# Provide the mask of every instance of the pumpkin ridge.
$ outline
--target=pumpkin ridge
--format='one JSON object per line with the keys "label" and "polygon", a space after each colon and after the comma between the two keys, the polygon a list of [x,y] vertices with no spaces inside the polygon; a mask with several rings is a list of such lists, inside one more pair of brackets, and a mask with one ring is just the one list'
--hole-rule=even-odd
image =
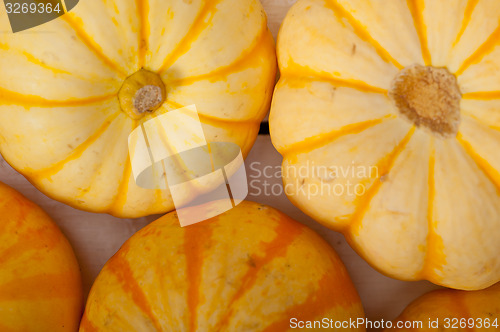
{"label": "pumpkin ridge", "polygon": [[226,312],[221,318],[217,326],[217,331],[221,331],[226,327],[233,312],[233,306],[256,282],[262,268],[274,259],[285,255],[290,245],[304,232],[304,228],[300,227],[294,228],[289,228],[290,219],[286,216],[280,213],[278,223],[275,228],[276,236],[269,242],[261,242],[260,244],[264,253],[262,257],[251,256],[252,265],[241,279],[241,284],[227,305],[228,310]]}
{"label": "pumpkin ridge", "polygon": [[147,51],[149,47],[148,44],[148,37],[150,32],[149,19],[148,21],[149,9],[149,3],[143,0],[136,0],[136,5],[138,10],[139,24],[140,27],[138,35],[138,60],[139,68],[143,68],[145,64]]}
{"label": "pumpkin ridge", "polygon": [[[362,81],[353,79],[345,79],[334,77],[325,72],[318,72],[308,66],[300,65],[289,60],[289,66],[281,70],[281,80],[296,80],[300,82],[303,81],[317,81],[330,83],[337,87],[348,87],[356,90],[362,92],[385,94],[386,95],[388,94],[388,90],[373,86],[370,85]],[[310,72],[311,78],[300,74],[297,74],[302,71],[303,72]]]}
{"label": "pumpkin ridge", "polygon": [[114,94],[100,96],[90,97],[78,99],[70,99],[61,101],[55,100],[48,100],[36,95],[24,94],[16,92],[0,87],[0,105],[8,105],[12,104],[17,105],[21,105],[25,108],[34,107],[41,107],[48,108],[63,107],[82,106],[96,103],[108,100],[117,96]]}
{"label": "pumpkin ridge", "polygon": [[415,126],[412,126],[410,130],[388,155],[384,156],[377,164],[376,168],[378,171],[378,177],[366,192],[364,195],[357,197],[361,202],[355,202],[356,207],[349,221],[347,228],[352,235],[359,235],[359,230],[361,229],[363,218],[367,211],[373,198],[376,196],[382,185],[383,181],[381,180],[383,176],[387,176],[391,171],[393,165],[397,158],[403,151],[415,132]]}
{"label": "pumpkin ridge", "polygon": [[103,51],[101,47],[89,36],[81,26],[81,19],[77,19],[80,21],[80,24],[76,22],[76,18],[73,18],[74,14],[70,12],[60,17],[74,30],[74,31],[80,40],[105,64],[112,69],[117,73],[126,78],[127,73],[117,64],[106,56]]}
{"label": "pumpkin ridge", "polygon": [[[189,282],[187,294],[187,304],[189,315],[189,331],[193,332],[197,330],[198,309],[200,302],[200,288],[203,270],[203,263],[206,257],[203,255],[205,249],[211,245],[213,229],[208,221],[207,224],[196,224],[185,228],[184,237],[184,244],[186,264],[186,278]],[[219,219],[216,216],[215,218],[210,220],[211,221]]]}
{"label": "pumpkin ridge", "polygon": [[407,0],[407,4],[413,19],[413,23],[420,41],[421,49],[424,62],[426,66],[432,66],[432,59],[429,48],[428,43],[427,32],[426,32],[424,20],[422,15],[423,9],[421,0]]}
{"label": "pumpkin ridge", "polygon": [[395,119],[395,116],[390,114],[378,119],[373,119],[343,126],[341,128],[304,139],[303,141],[294,143],[283,149],[279,152],[286,158],[308,152],[328,144],[338,139],[347,135],[356,134],[364,131],[390,119]]}
{"label": "pumpkin ridge", "polygon": [[500,39],[500,24],[479,48],[470,56],[466,59],[460,67],[455,74],[457,77],[463,74],[470,66],[478,63],[486,56],[491,53],[498,44]]}
{"label": "pumpkin ridge", "polygon": [[465,152],[474,162],[477,166],[491,182],[495,185],[496,189],[498,195],[500,195],[500,173],[496,170],[483,158],[478,154],[475,151],[471,144],[464,138],[460,132],[459,132],[457,136],[457,140],[460,144]]}
{"label": "pumpkin ridge", "polygon": [[[161,76],[176,60],[189,51],[191,45],[202,32],[205,31],[205,28],[210,25],[217,9],[216,10],[216,5],[222,1],[220,0],[206,0],[205,4],[196,17],[193,23],[185,35],[181,40],[171,52],[164,60],[162,65],[157,72]],[[205,23],[202,19],[208,16],[210,17]]]}
{"label": "pumpkin ridge", "polygon": [[130,295],[133,302],[145,315],[153,324],[157,331],[161,332],[163,330],[160,323],[155,315],[147,298],[141,287],[134,276],[134,271],[131,269],[129,261],[125,258],[123,252],[113,256],[111,263],[107,266],[110,272],[114,274],[125,293]]}
{"label": "pumpkin ridge", "polygon": [[459,42],[470,22],[473,13],[479,1],[480,0],[469,0],[465,9],[464,18],[462,22],[462,25],[453,44],[452,45],[453,47],[457,45]]}
{"label": "pumpkin ridge", "polygon": [[230,74],[236,73],[235,69],[239,67],[245,69],[244,65],[256,60],[255,54],[257,56],[259,51],[266,48],[266,43],[263,41],[267,38],[272,38],[268,30],[266,20],[263,20],[263,25],[253,42],[252,45],[242,52],[240,56],[231,63],[225,66],[220,67],[211,72],[204,74],[185,78],[181,78],[173,80],[169,80],[169,86],[182,86],[189,85],[197,81],[208,79],[212,79],[216,76],[226,77]]}
{"label": "pumpkin ridge", "polygon": [[32,178],[38,180],[49,177],[59,172],[69,161],[74,160],[80,157],[88,148],[91,145],[103,134],[116,119],[120,114],[120,112],[115,112],[105,120],[101,126],[89,137],[85,141],[79,145],[66,157],[58,162],[47,168],[36,170],[26,170],[27,174]]}
{"label": "pumpkin ridge", "polygon": [[481,100],[491,100],[500,99],[500,91],[485,91],[483,92],[471,92],[463,94],[462,98],[466,99]]}
{"label": "pumpkin ridge", "polygon": [[372,46],[380,57],[387,63],[391,63],[400,70],[404,68],[396,59],[394,59],[390,53],[382,47],[382,45],[372,37],[363,25],[350,13],[337,2],[337,0],[325,0],[325,7],[330,9],[334,12],[336,16],[339,21],[343,18],[345,18],[353,28],[356,35],[362,40],[366,42]]}

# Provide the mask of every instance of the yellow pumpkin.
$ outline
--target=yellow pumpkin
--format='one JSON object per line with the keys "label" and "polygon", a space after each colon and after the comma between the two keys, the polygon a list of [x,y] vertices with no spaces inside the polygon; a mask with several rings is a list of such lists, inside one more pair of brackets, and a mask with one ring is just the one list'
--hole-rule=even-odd
{"label": "yellow pumpkin", "polygon": [[272,332],[289,330],[291,317],[303,321],[326,318],[341,321],[363,317],[363,309],[356,291],[343,264],[333,249],[313,231],[274,209],[257,203],[244,201],[235,208],[204,222],[181,228],[175,212],[169,213],[138,232],[107,262],[92,287],[80,328],[80,332],[107,331],[267,331]]}
{"label": "yellow pumpkin", "polygon": [[[260,121],[268,110],[275,78],[276,63],[273,39],[268,30],[264,11],[258,0],[118,0],[114,1],[86,0],[79,3],[72,11],[57,19],[25,32],[0,33],[0,152],[9,163],[45,194],[77,208],[95,212],[105,212],[121,217],[137,217],[173,210],[172,198],[169,191],[144,189],[137,186],[132,175],[128,152],[127,139],[132,130],[152,118],[183,106],[196,104],[207,141],[233,142],[240,146],[245,157],[257,136]],[[6,15],[1,14],[0,31],[10,31]]]}
{"label": "yellow pumpkin", "polygon": [[[433,291],[422,296],[411,303],[392,324],[394,328],[390,329],[386,329],[386,331],[476,331],[494,331],[500,329],[500,283],[480,291],[462,291],[446,289]],[[412,323],[414,328],[404,328],[405,325],[410,327]]]}
{"label": "yellow pumpkin", "polygon": [[344,233],[349,242],[372,266],[392,277],[405,280],[425,279],[447,287],[471,290],[485,288],[500,280],[500,131],[500,1],[476,1],[394,0],[381,2],[373,0],[300,0],[291,8],[282,25],[278,38],[277,51],[281,78],[276,87],[271,108],[270,123],[273,144],[283,156],[283,180],[289,199],[306,213],[327,227]]}
{"label": "yellow pumpkin", "polygon": [[0,182],[0,332],[52,332],[77,331],[83,309],[83,296],[80,272],[76,258],[68,241],[55,224],[40,208],[13,189]]}

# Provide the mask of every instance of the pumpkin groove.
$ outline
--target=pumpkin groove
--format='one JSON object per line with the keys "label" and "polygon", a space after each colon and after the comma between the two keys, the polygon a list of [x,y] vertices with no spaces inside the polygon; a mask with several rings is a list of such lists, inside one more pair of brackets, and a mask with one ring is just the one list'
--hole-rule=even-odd
{"label": "pumpkin groove", "polygon": [[[293,67],[291,67],[290,72],[284,79],[283,77],[283,82],[291,84],[298,86],[304,85],[305,83],[318,82],[323,82],[328,83],[336,87],[345,87],[354,89],[361,92],[368,92],[381,94],[388,95],[388,90],[369,85],[361,81],[353,80],[349,80],[339,79],[332,76],[328,73],[322,72],[323,73],[314,72],[308,68],[304,66],[293,64]],[[301,77],[298,73],[303,70],[305,72],[310,71],[309,76],[314,76],[314,78],[310,77]]]}
{"label": "pumpkin groove", "polygon": [[188,51],[189,51],[191,45],[200,35],[212,22],[212,20],[217,10],[216,5],[220,3],[223,0],[208,0],[200,11],[192,26],[181,41],[173,51],[165,59],[162,65],[158,71],[160,75],[170,67],[177,59]]}
{"label": "pumpkin groove", "polygon": [[339,22],[342,22],[342,19],[345,18],[353,28],[356,35],[362,40],[368,43],[373,46],[382,59],[388,63],[392,63],[396,68],[401,69],[405,68],[396,60],[392,57],[390,53],[381,46],[376,40],[372,38],[368,32],[359,21],[358,21],[346,10],[335,0],[325,0],[325,7],[331,9],[335,14]]}
{"label": "pumpkin groove", "polygon": [[361,223],[364,215],[369,207],[372,200],[379,190],[383,182],[382,178],[389,175],[392,167],[395,161],[405,148],[408,143],[411,139],[415,131],[415,126],[413,126],[403,139],[396,145],[393,151],[377,163],[376,167],[378,171],[378,178],[376,178],[363,196],[358,197],[359,201],[355,201],[355,210],[349,222],[349,232],[354,235],[359,235],[359,230],[362,226]]}
{"label": "pumpkin groove", "polygon": [[81,99],[75,99],[59,101],[55,100],[47,100],[41,97],[33,95],[26,95],[22,94],[12,91],[0,87],[0,105],[18,105],[22,103],[25,108],[32,107],[65,107],[80,106],[89,105],[108,100],[114,97],[114,95],[106,95],[87,98]]}
{"label": "pumpkin groove", "polygon": [[428,45],[428,41],[427,34],[422,12],[424,7],[421,0],[407,0],[408,7],[412,15],[413,21],[414,26],[419,38],[423,58],[426,66],[432,66],[432,59]]}
{"label": "pumpkin groove", "polygon": [[466,6],[464,14],[464,19],[463,19],[461,27],[453,44],[453,46],[456,46],[460,40],[466,29],[468,25],[471,20],[472,14],[479,1],[480,0],[469,0]]}
{"label": "pumpkin groove", "polygon": [[126,71],[122,68],[116,63],[105,55],[101,47],[96,43],[94,41],[92,37],[86,33],[83,21],[79,18],[74,15],[72,11],[60,17],[60,18],[66,22],[74,31],[80,40],[107,66],[119,75],[123,79],[128,76]]}

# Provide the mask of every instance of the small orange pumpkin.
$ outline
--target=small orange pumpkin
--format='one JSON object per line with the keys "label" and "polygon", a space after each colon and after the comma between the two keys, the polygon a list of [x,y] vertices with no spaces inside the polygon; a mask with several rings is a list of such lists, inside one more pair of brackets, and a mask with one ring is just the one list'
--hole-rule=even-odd
{"label": "small orange pumpkin", "polygon": [[0,182],[0,331],[5,332],[17,331],[28,332],[54,332],[73,331],[77,330],[83,307],[83,298],[81,278],[78,263],[71,247],[67,240],[52,220],[40,208],[13,189]]}
{"label": "small orange pumpkin", "polygon": [[358,295],[343,264],[333,249],[314,232],[274,209],[256,203],[244,201],[230,211],[204,222],[181,228],[175,212],[168,214],[138,232],[109,260],[97,278],[91,290],[80,328],[80,332],[101,331],[142,331],[287,331],[290,327],[290,319],[295,318],[301,321],[328,318],[338,321],[363,317],[363,309]]}
{"label": "small orange pumpkin", "polygon": [[[407,322],[414,324],[420,324],[414,322],[422,322],[417,328],[409,329],[402,328],[396,329],[389,329],[386,331],[426,331],[430,330],[441,331],[478,331],[482,330],[491,331],[498,331],[500,326],[500,282],[488,288],[480,291],[462,291],[446,289],[433,291],[424,295],[417,299],[408,306],[396,320],[403,327],[405,322],[410,326]],[[429,321],[438,323],[429,327]],[[393,326],[396,327],[397,322],[393,322]]]}

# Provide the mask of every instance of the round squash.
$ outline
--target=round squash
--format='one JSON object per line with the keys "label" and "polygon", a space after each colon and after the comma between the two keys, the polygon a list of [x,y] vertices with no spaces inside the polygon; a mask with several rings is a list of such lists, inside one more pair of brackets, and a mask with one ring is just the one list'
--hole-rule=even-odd
{"label": "round squash", "polygon": [[279,32],[277,49],[281,78],[275,89],[270,116],[270,127],[273,144],[283,156],[283,179],[287,195],[294,204],[323,225],[343,233],[353,248],[378,270],[392,277],[404,280],[426,279],[447,287],[471,290],[484,288],[500,281],[500,137],[500,1],[473,1],[396,0],[381,2],[373,0],[300,0],[289,11]]}
{"label": "round squash", "polygon": [[260,204],[244,201],[233,209],[204,222],[181,228],[175,212],[170,213],[147,226],[131,237],[108,262],[98,276],[92,287],[80,328],[81,332],[146,331],[289,331],[291,317],[304,321],[326,317],[335,320],[363,317],[363,309],[356,291],[343,264],[333,249],[313,231],[276,210]]}
{"label": "round squash", "polygon": [[[431,330],[446,331],[455,331],[459,330],[466,331],[494,331],[499,329],[500,325],[500,283],[480,291],[462,291],[446,289],[433,291],[422,296],[411,303],[393,323],[393,329],[386,329],[386,331],[427,331]],[[409,324],[415,322],[422,322],[421,328],[415,325],[414,326],[419,328],[395,328],[399,325]],[[429,329],[429,318],[433,325]]]}
{"label": "round squash", "polygon": [[[0,152],[9,163],[46,195],[80,209],[95,212],[105,212],[120,217],[137,217],[170,211],[174,208],[169,190],[139,188],[134,180],[128,153],[128,137],[133,130],[152,118],[184,106],[196,104],[207,142],[231,142],[240,146],[245,157],[257,136],[260,122],[268,110],[275,80],[276,62],[273,38],[268,30],[264,11],[258,0],[118,0],[114,1],[82,0],[70,13],[26,32],[0,33]],[[5,14],[0,23],[0,30],[10,30]]]}
{"label": "round squash", "polygon": [[0,331],[11,332],[17,331],[30,332],[50,332],[77,331],[83,309],[83,296],[82,285],[79,267],[71,246],[56,225],[40,208],[13,189],[0,182]]}

